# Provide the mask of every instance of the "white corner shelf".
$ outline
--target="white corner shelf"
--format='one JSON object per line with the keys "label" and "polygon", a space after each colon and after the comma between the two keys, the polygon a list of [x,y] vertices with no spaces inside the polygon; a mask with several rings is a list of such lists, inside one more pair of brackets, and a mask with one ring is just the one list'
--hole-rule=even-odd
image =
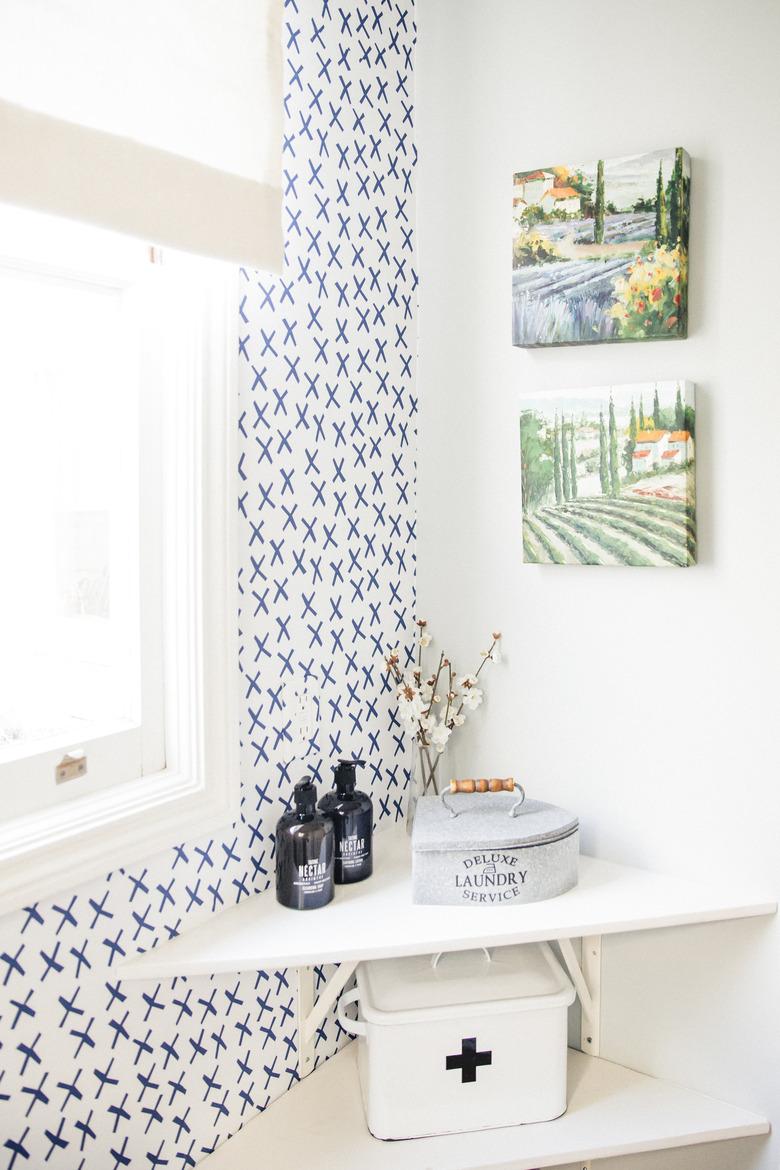
{"label": "white corner shelf", "polygon": [[159,979],[177,976],[310,966],[327,962],[352,962],[387,957],[601,935],[773,914],[777,903],[729,884],[720,886],[674,878],[649,871],[581,856],[579,885],[560,897],[532,904],[513,906],[419,906],[412,903],[409,839],[401,827],[376,835],[374,875],[367,882],[338,888],[333,902],[325,908],[304,914],[279,906],[271,890],[211,917],[205,923],[120,965],[122,979]]}
{"label": "white corner shelf", "polygon": [[571,1049],[569,1055],[569,1100],[567,1112],[555,1121],[414,1140],[386,1142],[371,1137],[364,1119],[356,1065],[357,1044],[353,1043],[284,1095],[217,1150],[203,1164],[210,1170],[256,1170],[260,1155],[264,1166],[299,1168],[310,1165],[318,1170],[470,1170],[496,1168],[526,1170],[768,1133],[769,1121],[748,1111]]}
{"label": "white corner shelf", "polygon": [[[272,891],[246,900],[184,934],[120,965],[122,979],[152,979],[297,967],[298,1058],[301,1082],[205,1160],[209,1170],[255,1170],[259,1149],[268,1166],[316,1166],[318,1170],[487,1170],[497,1167],[526,1170],[628,1154],[768,1133],[768,1120],[742,1109],[600,1059],[601,935],[774,914],[777,902],[732,886],[690,881],[581,856],[578,886],[558,898],[521,906],[418,906],[412,902],[410,844],[402,827],[376,835],[374,876],[366,883],[338,888],[333,903],[315,912],[299,913],[279,906]],[[556,940],[582,1003],[581,1044],[587,1053],[569,1050],[569,1106],[563,1117],[549,1122],[410,1141],[382,1142],[369,1135],[363,1115],[353,1043],[315,1071],[317,1028],[361,961],[378,958]],[[327,962],[340,964],[315,998],[313,966]],[[579,958],[571,940],[582,939]]]}

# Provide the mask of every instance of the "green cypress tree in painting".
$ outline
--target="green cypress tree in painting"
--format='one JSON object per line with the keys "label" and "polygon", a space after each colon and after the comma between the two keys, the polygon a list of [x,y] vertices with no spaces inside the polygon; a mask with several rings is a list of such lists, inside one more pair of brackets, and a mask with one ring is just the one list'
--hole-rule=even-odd
{"label": "green cypress tree in painting", "polygon": [[685,429],[685,412],[681,396],[681,391],[678,384],[676,395],[675,408],[675,430],[681,430]]}
{"label": "green cypress tree in painting", "polygon": [[565,416],[561,415],[561,422],[562,469],[562,482],[564,499],[568,502],[571,498],[571,488],[569,458],[569,447],[567,442]]}
{"label": "green cypress tree in painting", "polygon": [[570,426],[570,478],[571,498],[576,499],[578,495],[576,461],[576,455],[574,433],[574,423],[572,419]]}
{"label": "green cypress tree in painting", "polygon": [[683,148],[678,147],[674,153],[679,166],[678,215],[678,228],[681,247],[687,252],[689,241],[689,194],[690,180],[685,170]]}
{"label": "green cypress tree in painting", "polygon": [[695,438],[695,409],[689,405],[684,405],[683,409],[684,419],[684,425],[682,429],[687,430],[692,437]]}
{"label": "green cypress tree in painting", "polygon": [[637,419],[636,412],[633,400],[632,399],[630,409],[629,432],[629,436],[624,448],[623,459],[627,475],[631,474],[633,470],[633,456],[636,445],[637,429]]}
{"label": "green cypress tree in painting", "polygon": [[669,243],[673,246],[679,244],[687,251],[689,230],[688,219],[688,197],[689,181],[685,173],[684,162],[684,153],[682,147],[676,147],[675,152],[673,170],[666,188],[666,199],[669,221]]}
{"label": "green cypress tree in painting", "polygon": [[653,417],[654,423],[654,427],[658,429],[662,428],[663,423],[658,395],[657,384],[654,389]]}
{"label": "green cypress tree in painting", "polygon": [[613,400],[610,397],[609,412],[609,459],[610,493],[611,497],[619,497],[620,491],[617,430]]}
{"label": "green cypress tree in painting", "polygon": [[563,496],[562,492],[561,459],[560,434],[557,412],[555,418],[553,440],[553,465],[554,491],[556,504],[561,504]]}
{"label": "green cypress tree in painting", "polygon": [[545,432],[542,419],[532,411],[523,411],[520,420],[521,442],[521,479],[522,505],[524,514],[533,513],[537,506],[547,498],[553,474],[549,440]]}
{"label": "green cypress tree in painting", "polygon": [[676,245],[681,234],[683,186],[682,159],[682,148],[676,148],[674,165],[668,188],[669,236],[671,245]]}
{"label": "green cypress tree in painting", "polygon": [[655,221],[655,239],[658,246],[668,243],[669,235],[669,228],[666,201],[666,196],[663,178],[663,163],[660,163],[657,181]]}
{"label": "green cypress tree in painting", "polygon": [[599,244],[603,243],[604,239],[604,161],[598,159],[595,200],[594,237],[594,243]]}
{"label": "green cypress tree in painting", "polygon": [[610,492],[610,484],[608,468],[607,441],[603,412],[600,412],[599,437],[599,476],[602,495],[608,496]]}
{"label": "green cypress tree in painting", "polygon": [[639,406],[638,419],[638,430],[642,432],[645,428],[645,419],[643,405],[643,400],[640,394]]}

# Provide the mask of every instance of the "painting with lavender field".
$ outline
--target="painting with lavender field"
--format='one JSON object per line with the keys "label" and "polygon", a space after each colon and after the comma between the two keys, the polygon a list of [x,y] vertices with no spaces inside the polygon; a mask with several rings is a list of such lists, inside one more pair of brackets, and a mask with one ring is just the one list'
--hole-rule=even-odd
{"label": "painting with lavender field", "polygon": [[696,563],[695,443],[696,425],[693,384],[686,382],[659,382],[567,390],[524,399],[520,422],[523,558],[526,563],[688,567]]}
{"label": "painting with lavender field", "polygon": [[681,147],[576,165],[560,165],[515,173],[513,191],[513,344],[526,347],[687,337],[687,315],[690,159]]}

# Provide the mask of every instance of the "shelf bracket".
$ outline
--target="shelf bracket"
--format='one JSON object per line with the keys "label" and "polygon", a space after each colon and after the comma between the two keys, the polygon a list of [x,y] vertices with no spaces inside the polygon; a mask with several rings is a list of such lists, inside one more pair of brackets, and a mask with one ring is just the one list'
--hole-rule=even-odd
{"label": "shelf bracket", "polygon": [[600,1048],[601,982],[601,936],[588,936],[581,939],[581,962],[577,957],[571,939],[564,938],[558,940],[562,957],[576,989],[582,1007],[581,1038],[581,1050],[591,1055],[599,1055]]}
{"label": "shelf bracket", "polygon": [[313,1071],[315,1063],[315,1047],[314,1040],[317,1032],[357,967],[358,962],[349,960],[340,963],[315,1000],[314,991],[314,969],[313,966],[297,967],[297,987],[296,991],[299,1055],[299,1074],[302,1079]]}
{"label": "shelf bracket", "polygon": [[[601,936],[586,936],[581,939],[581,955],[579,961],[570,938],[559,939],[558,944],[565,964],[574,984],[581,1003],[580,1050],[594,1056],[598,1056],[600,1049],[601,983]],[[577,1162],[577,1170],[592,1170],[592,1161]]]}

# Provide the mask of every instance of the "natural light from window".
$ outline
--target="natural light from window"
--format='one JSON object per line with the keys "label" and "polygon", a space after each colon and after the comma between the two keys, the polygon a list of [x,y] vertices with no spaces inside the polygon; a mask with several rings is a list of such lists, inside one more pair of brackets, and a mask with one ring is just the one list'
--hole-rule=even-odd
{"label": "natural light from window", "polygon": [[0,351],[0,392],[2,407],[0,434],[0,528],[8,560],[0,581],[0,639],[3,649],[0,679],[0,759],[9,758],[56,738],[67,742],[140,723],[140,636],[138,576],[138,383],[127,375],[128,356],[123,350],[122,291],[26,271],[0,270],[0,314],[4,336]]}
{"label": "natural light from window", "polygon": [[[162,588],[160,514],[159,371],[155,369],[154,280],[149,248],[138,241],[52,217],[0,206],[0,516],[4,569],[0,577],[0,781],[5,816],[17,815],[164,767],[161,639],[159,616]],[[83,773],[57,770],[67,756],[85,760]]]}

